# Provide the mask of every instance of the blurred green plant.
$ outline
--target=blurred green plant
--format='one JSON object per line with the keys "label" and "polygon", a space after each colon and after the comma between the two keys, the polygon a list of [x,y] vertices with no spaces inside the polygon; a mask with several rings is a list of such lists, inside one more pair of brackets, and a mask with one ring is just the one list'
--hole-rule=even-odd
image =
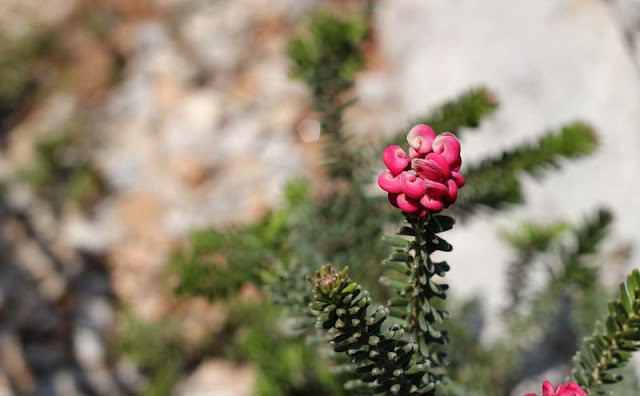
{"label": "blurred green plant", "polygon": [[310,396],[341,395],[341,387],[334,376],[328,371],[328,361],[317,354],[315,350],[307,345],[304,335],[289,333],[282,312],[267,301],[257,302],[232,303],[227,328],[235,329],[231,344],[226,355],[238,361],[251,363],[258,371],[255,392],[256,396],[308,395]]}
{"label": "blurred green plant", "polygon": [[356,73],[364,67],[364,58],[361,51],[361,47],[366,37],[367,29],[366,19],[359,15],[354,15],[338,17],[328,12],[318,12],[310,15],[308,22],[304,24],[306,30],[292,37],[289,43],[288,54],[293,64],[290,74],[305,81],[310,88],[313,99],[313,108],[321,114],[321,130],[328,135],[328,141],[324,150],[327,169],[330,176],[350,179],[357,173],[357,160],[353,151],[349,149],[349,136],[344,133],[342,121],[344,110],[354,103],[354,99],[349,97],[349,91],[353,86]]}
{"label": "blurred green plant", "polygon": [[105,189],[101,176],[96,168],[92,163],[88,144],[85,140],[87,133],[85,124],[79,121],[72,121],[48,136],[36,141],[34,145],[34,158],[31,165],[20,173],[20,178],[32,187],[36,194],[54,204],[59,206],[67,202],[77,204],[84,207],[96,201]]}
{"label": "blurred green plant", "polygon": [[183,347],[184,343],[177,323],[168,319],[153,323],[144,322],[128,311],[121,311],[118,320],[119,328],[115,335],[114,346],[116,355],[130,359],[140,367],[143,372],[148,375],[148,383],[142,392],[145,396],[168,395],[173,387],[178,381],[186,363],[186,352]]}
{"label": "blurred green plant", "polygon": [[492,115],[498,109],[498,102],[496,96],[487,88],[483,86],[476,86],[464,92],[454,99],[446,102],[425,116],[419,117],[408,124],[406,128],[396,132],[393,136],[385,141],[377,151],[378,153],[384,148],[391,145],[404,145],[406,141],[406,135],[411,126],[419,124],[428,124],[438,134],[445,132],[455,133],[458,137],[463,136],[466,129],[471,129],[476,128],[480,125],[481,121]]}
{"label": "blurred green plant", "polygon": [[505,150],[501,155],[483,160],[467,169],[464,173],[467,180],[467,185],[461,193],[460,198],[453,210],[455,214],[462,218],[468,217],[480,207],[499,209],[524,202],[520,178],[525,173],[537,178],[542,178],[545,170],[550,168],[559,169],[562,160],[579,158],[593,153],[597,147],[597,137],[592,127],[582,122],[574,122],[563,127],[556,131],[548,131],[534,143],[526,143],[509,150]]}
{"label": "blurred green plant", "polygon": [[170,259],[170,268],[180,281],[174,291],[179,295],[197,295],[212,299],[233,297],[243,284],[250,282],[258,285],[262,283],[261,273],[289,257],[293,248],[292,235],[300,218],[308,219],[309,201],[309,183],[302,179],[298,179],[289,183],[285,189],[284,202],[282,206],[266,215],[260,222],[246,226],[237,226],[222,230],[210,228],[195,231],[190,235],[188,243],[175,252]]}
{"label": "blurred green plant", "polygon": [[19,38],[11,38],[0,33],[0,51],[3,55],[0,59],[0,91],[0,103],[4,103],[13,99],[21,95],[21,91],[34,82],[38,76],[38,64],[44,56],[50,52],[52,48],[52,36],[41,30],[38,30]]}
{"label": "blurred green plant", "polygon": [[628,365],[632,352],[640,350],[640,271],[635,269],[620,286],[620,292],[619,297],[609,303],[607,316],[603,323],[597,323],[595,333],[585,340],[581,349],[573,359],[574,367],[572,376],[587,392],[598,395],[608,394],[606,385],[614,384],[622,381],[623,378],[620,374],[620,369]]}
{"label": "blurred green plant", "polygon": [[20,110],[38,90],[42,77],[42,60],[54,49],[54,37],[43,30],[37,30],[19,38],[10,37],[0,32],[0,82],[0,134],[8,130],[15,121]]}
{"label": "blurred green plant", "polygon": [[342,395],[341,387],[335,376],[330,374],[326,359],[319,357],[315,351],[307,345],[304,336],[289,333],[280,310],[264,300],[245,300],[236,298],[228,302],[229,313],[221,330],[212,334],[199,345],[187,348],[177,320],[165,319],[152,323],[144,322],[129,311],[122,311],[118,322],[119,326],[114,343],[116,354],[121,358],[129,359],[138,365],[147,377],[147,382],[142,391],[142,395],[167,395],[187,372],[206,358],[224,357],[240,364],[251,364],[256,370],[257,374],[254,392],[256,396],[308,396]]}

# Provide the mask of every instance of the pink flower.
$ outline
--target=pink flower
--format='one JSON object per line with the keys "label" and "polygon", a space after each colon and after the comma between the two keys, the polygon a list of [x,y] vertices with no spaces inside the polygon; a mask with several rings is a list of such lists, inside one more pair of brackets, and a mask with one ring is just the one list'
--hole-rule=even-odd
{"label": "pink flower", "polygon": [[438,212],[455,202],[457,198],[458,190],[464,186],[466,179],[458,172],[461,165],[460,144],[456,137],[448,132],[437,136],[430,126],[421,124],[415,126],[408,132],[407,139],[409,146],[409,155],[399,146],[390,146],[385,149],[382,156],[383,161],[388,169],[380,174],[378,181],[378,185],[389,194],[389,200],[392,205],[398,207],[405,212],[424,216],[431,212]]}
{"label": "pink flower", "polygon": [[[548,381],[544,381],[542,385],[543,396],[588,396],[586,392],[577,384],[573,382],[569,382],[559,385],[554,391],[553,385]],[[536,396],[536,394],[530,394],[523,395],[526,396]]]}

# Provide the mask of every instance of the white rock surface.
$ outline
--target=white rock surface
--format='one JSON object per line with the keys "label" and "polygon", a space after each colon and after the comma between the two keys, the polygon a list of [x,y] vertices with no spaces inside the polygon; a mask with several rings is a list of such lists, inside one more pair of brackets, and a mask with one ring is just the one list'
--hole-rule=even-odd
{"label": "white rock surface", "polygon": [[[481,2],[473,0],[387,0],[380,5],[378,16],[384,58],[390,59],[405,117],[399,119],[399,124],[476,84],[486,84],[497,93],[502,106],[495,116],[483,124],[479,132],[467,135],[464,142],[464,157],[467,163],[539,135],[543,131],[577,119],[587,121],[597,128],[601,141],[598,152],[588,159],[569,164],[560,172],[554,172],[540,182],[530,181],[525,184],[527,205],[501,214],[476,217],[473,222],[451,233],[449,240],[457,248],[447,257],[452,267],[450,278],[454,292],[469,295],[480,290],[486,293],[490,315],[495,319],[504,298],[504,269],[509,255],[497,235],[498,230],[521,219],[541,221],[563,218],[575,222],[601,205],[611,208],[615,215],[614,235],[617,241],[631,242],[636,249],[640,246],[640,200],[638,196],[640,161],[640,95],[638,74],[615,15],[606,3],[598,0],[493,0]],[[492,320],[488,336],[495,335],[497,321]],[[636,250],[633,259],[634,266],[640,266],[640,256]]]}

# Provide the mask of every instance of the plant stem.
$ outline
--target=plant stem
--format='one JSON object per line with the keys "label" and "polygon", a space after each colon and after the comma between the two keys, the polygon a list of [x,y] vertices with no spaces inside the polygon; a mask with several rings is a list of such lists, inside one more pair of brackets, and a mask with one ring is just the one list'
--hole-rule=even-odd
{"label": "plant stem", "polygon": [[422,241],[424,222],[424,218],[418,216],[418,218],[410,222],[415,233],[414,260],[411,277],[412,289],[412,297],[414,301],[412,305],[411,320],[411,325],[413,341],[418,345],[421,356],[428,357],[428,352],[422,347],[425,345],[419,342],[421,334],[419,323],[418,315],[420,315],[420,294],[419,276],[418,272],[424,265],[422,257],[422,251],[423,241]]}

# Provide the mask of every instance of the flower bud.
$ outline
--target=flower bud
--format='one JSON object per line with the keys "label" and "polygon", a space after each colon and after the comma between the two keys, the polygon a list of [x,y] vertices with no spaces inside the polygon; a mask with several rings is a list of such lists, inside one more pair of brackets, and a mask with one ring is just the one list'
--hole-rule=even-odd
{"label": "flower bud", "polygon": [[410,146],[416,150],[420,154],[424,154],[428,153],[432,151],[432,144],[435,138],[435,133],[432,128],[427,125],[422,124],[418,124],[412,128],[409,132],[407,136],[407,140]]}
{"label": "flower bud", "polygon": [[461,148],[458,140],[455,136],[450,133],[443,133],[434,139],[432,146],[434,152],[442,155],[447,161],[455,171],[459,170],[461,162],[460,152]]}
{"label": "flower bud", "polygon": [[426,188],[423,179],[419,178],[415,173],[404,172],[399,175],[400,181],[400,186],[402,190],[402,193],[406,194],[407,196],[418,200],[425,194]]}
{"label": "flower bud", "polygon": [[442,201],[435,199],[432,198],[428,195],[426,194],[421,198],[420,203],[422,205],[426,208],[431,211],[437,212],[441,211],[444,207],[444,205]]}
{"label": "flower bud", "polygon": [[451,177],[455,182],[458,188],[462,188],[466,183],[465,177],[456,171],[452,171],[454,172],[451,172]]}
{"label": "flower bud", "polygon": [[420,203],[413,199],[408,197],[404,194],[399,194],[397,200],[398,207],[402,210],[408,213],[413,213],[417,212],[420,208]]}
{"label": "flower bud", "polygon": [[400,176],[393,176],[390,171],[384,171],[379,175],[378,180],[378,185],[385,191],[391,193],[398,194],[402,192],[400,181]]}
{"label": "flower bud", "polygon": [[393,176],[399,175],[409,165],[410,161],[406,154],[400,146],[394,145],[395,146],[390,146],[385,149],[382,156],[384,164],[385,164]]}

